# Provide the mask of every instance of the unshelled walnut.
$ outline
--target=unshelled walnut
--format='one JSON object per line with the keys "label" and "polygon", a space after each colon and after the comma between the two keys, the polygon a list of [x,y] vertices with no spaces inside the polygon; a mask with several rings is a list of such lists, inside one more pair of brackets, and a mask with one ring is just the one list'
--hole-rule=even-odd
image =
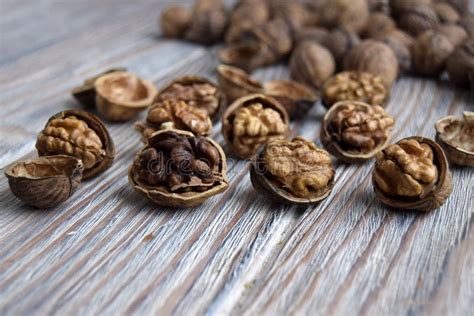
{"label": "unshelled walnut", "polygon": [[206,111],[190,105],[183,101],[166,100],[153,104],[150,108],[145,122],[136,122],[135,127],[142,135],[142,139],[145,141],[155,132],[162,129],[176,129],[189,131],[198,136],[206,136],[212,134],[212,122]]}
{"label": "unshelled walnut", "polygon": [[352,48],[356,46],[360,43],[360,39],[357,33],[343,29],[333,29],[328,35],[322,43],[331,53],[334,58],[337,65],[340,68],[344,57]]}
{"label": "unshelled walnut", "polygon": [[411,49],[407,46],[401,41],[394,36],[390,35],[392,33],[388,33],[383,36],[377,39],[387,45],[391,49],[395,55],[397,59],[399,67],[399,72],[409,72],[412,68],[412,62]]}
{"label": "unshelled walnut", "polygon": [[391,10],[393,15],[398,16],[402,15],[402,14],[411,9],[415,6],[420,5],[430,5],[432,2],[432,0],[389,0]]}
{"label": "unshelled walnut", "polygon": [[135,190],[159,205],[174,207],[193,207],[203,203],[208,198],[225,190],[229,184],[226,175],[227,168],[225,155],[219,144],[209,138],[196,136],[189,132],[177,130],[164,130],[156,133],[148,139],[147,145],[136,154],[133,164],[129,171],[129,181]]}
{"label": "unshelled walnut", "polygon": [[59,113],[50,118],[45,127],[38,135],[36,144],[36,148],[40,156],[66,155],[75,157],[82,160],[84,167],[83,179],[88,179],[101,173],[107,169],[112,165],[115,155],[115,148],[112,140],[104,124],[94,115],[85,111],[79,110],[68,110]]}
{"label": "unshelled walnut", "polygon": [[79,185],[81,181],[84,168],[83,162],[79,159],[73,157],[60,155],[55,156],[41,157],[29,160],[16,162],[7,168],[5,172],[12,193],[28,205],[38,208],[50,208],[58,205],[65,201],[72,195]]}
{"label": "unshelled walnut", "polygon": [[219,65],[217,68],[219,86],[222,91],[227,97],[227,102],[232,102],[238,98],[244,96],[254,93],[259,93],[263,91],[263,86],[259,81],[252,79],[248,73],[242,69],[235,67],[227,65]]}
{"label": "unshelled walnut", "polygon": [[250,170],[251,180],[254,187],[257,191],[273,200],[287,204],[307,205],[316,203],[326,198],[331,192],[335,182],[335,173],[330,156],[326,151],[319,148],[312,142],[307,140],[302,137],[296,137],[292,141],[282,140],[275,140],[268,142],[253,160]]}
{"label": "unshelled walnut", "polygon": [[435,28],[435,32],[437,32],[445,36],[452,43],[454,47],[456,47],[463,43],[468,37],[468,35],[466,31],[461,26],[454,24],[442,24]]}
{"label": "unshelled walnut", "polygon": [[470,38],[465,42],[457,47],[447,61],[447,69],[449,76],[450,80],[456,85],[462,88],[470,88],[471,91],[474,91],[474,38]]}
{"label": "unshelled walnut", "polygon": [[387,102],[389,98],[389,93],[383,83],[381,78],[370,73],[350,71],[345,71],[335,75],[326,81],[322,90],[322,99],[323,105],[327,108],[332,107],[335,103],[348,100],[351,101],[359,101],[367,103],[371,105],[377,105],[384,106]]}
{"label": "unshelled walnut", "polygon": [[367,38],[376,38],[393,30],[396,28],[396,24],[394,20],[389,16],[383,13],[377,12],[370,14],[368,21],[363,31],[363,36]]}
{"label": "unshelled walnut", "polygon": [[320,2],[319,8],[315,10],[318,14],[318,23],[328,28],[333,28],[337,27],[353,31],[357,33],[361,31],[366,25],[369,15],[369,8],[366,0],[325,0]]}
{"label": "unshelled walnut", "polygon": [[352,163],[355,162],[362,162],[371,158],[387,144],[394,126],[394,119],[386,113],[384,109],[377,105],[372,106],[362,102],[352,101],[341,101],[330,108],[324,117],[323,124],[321,128],[321,141],[328,152],[344,162]]}
{"label": "unshelled walnut", "polygon": [[450,24],[450,23],[454,24],[458,22],[460,18],[460,16],[456,9],[453,8],[449,3],[445,2],[438,2],[440,3],[435,3],[433,6],[434,10],[437,14],[440,21],[442,23]]}
{"label": "unshelled walnut", "polygon": [[470,37],[474,36],[474,13],[469,13],[471,14],[466,14],[460,19],[459,24],[459,25],[463,27]]}
{"label": "unshelled walnut", "polygon": [[367,0],[370,12],[379,12],[387,14],[391,13],[390,12],[389,0]]}
{"label": "unshelled walnut", "polygon": [[308,9],[308,8],[304,3],[297,1],[278,0],[276,1],[270,1],[273,17],[279,18],[284,20],[289,26],[292,32],[293,33],[305,27],[314,25],[316,21],[317,17],[313,11]]}
{"label": "unshelled walnut", "polygon": [[319,89],[328,78],[335,72],[336,66],[334,59],[330,51],[321,45],[314,42],[305,41],[300,43],[292,53],[289,64],[291,78],[312,88]]}
{"label": "unshelled walnut", "polygon": [[152,83],[128,72],[115,71],[111,73],[101,76],[94,82],[94,86],[96,93],[96,104],[98,112],[105,118],[110,121],[126,121],[131,119],[152,104],[157,94],[157,90]]}
{"label": "unshelled walnut", "polygon": [[196,0],[192,12],[191,22],[184,37],[188,40],[206,45],[214,44],[223,38],[225,30],[227,26],[227,16],[223,0]]}
{"label": "unshelled walnut", "polygon": [[162,30],[164,36],[170,38],[182,38],[188,29],[191,23],[192,18],[192,14],[191,10],[181,5],[171,5],[162,12],[160,19],[161,30]]}
{"label": "unshelled walnut", "polygon": [[441,145],[448,159],[452,164],[464,166],[474,166],[474,112],[464,112],[464,117],[460,118],[453,116],[448,116],[441,119],[437,122],[435,126],[437,134],[436,137],[436,141]]}
{"label": "unshelled walnut", "polygon": [[228,44],[234,43],[238,41],[242,38],[242,34],[249,30],[264,24],[270,20],[271,16],[270,6],[267,1],[242,0],[237,3],[230,16],[229,26],[225,36],[225,42]]}
{"label": "unshelled walnut", "polygon": [[253,94],[237,99],[233,103],[225,112],[223,116],[222,127],[222,133],[227,143],[234,154],[241,158],[248,158],[254,155],[260,147],[270,140],[277,138],[285,138],[289,130],[288,117],[287,112],[279,102],[272,98],[261,94]]}
{"label": "unshelled walnut", "polygon": [[201,109],[207,112],[211,119],[215,119],[219,116],[220,112],[225,106],[226,100],[224,95],[219,88],[213,83],[205,78],[196,76],[185,76],[174,80],[171,82],[160,91],[155,99],[155,102],[170,100],[180,101],[184,101],[190,105]]}
{"label": "unshelled walnut", "polygon": [[425,211],[433,210],[440,207],[446,200],[449,196],[452,190],[452,180],[446,157],[440,146],[432,140],[422,137],[411,137],[402,140],[394,144],[387,147],[377,154],[376,159],[375,167],[373,171],[373,185],[378,198],[385,204],[398,209],[403,209]]}
{"label": "unshelled walnut", "polygon": [[306,27],[295,31],[293,35],[294,41],[295,46],[304,41],[309,41],[316,42],[321,44],[325,43],[325,42],[328,37],[330,33],[327,29],[320,27]]}
{"label": "unshelled walnut", "polygon": [[427,30],[433,29],[440,23],[438,15],[432,6],[427,4],[418,4],[420,5],[415,5],[403,12],[403,13],[398,20],[398,25],[403,29],[413,35],[417,36]]}
{"label": "unshelled walnut", "polygon": [[351,50],[344,59],[344,70],[350,70],[362,72],[369,72],[382,78],[385,86],[389,89],[391,88],[398,75],[399,70],[398,61],[393,51],[385,44],[381,42],[373,40],[365,40]]}
{"label": "unshelled walnut", "polygon": [[454,50],[454,47],[447,37],[437,32],[430,30],[428,30],[418,37],[412,49],[412,53],[413,65],[417,73],[424,75],[439,75],[444,69],[448,58]]}
{"label": "unshelled walnut", "polygon": [[458,13],[463,14],[467,12],[469,12],[469,1],[471,0],[435,0],[435,4],[437,2],[446,3],[448,4],[458,12]]}

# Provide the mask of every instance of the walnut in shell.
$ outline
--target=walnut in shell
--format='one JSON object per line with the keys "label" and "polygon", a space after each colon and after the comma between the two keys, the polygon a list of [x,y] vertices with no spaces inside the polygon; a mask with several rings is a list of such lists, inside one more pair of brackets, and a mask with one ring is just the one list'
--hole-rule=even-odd
{"label": "walnut in shell", "polygon": [[457,47],[447,61],[447,71],[449,75],[450,80],[456,85],[462,88],[469,88],[474,92],[474,38],[470,38],[465,42]]}
{"label": "walnut in shell", "polygon": [[376,38],[393,30],[396,28],[396,24],[394,20],[389,16],[383,13],[377,12],[370,14],[368,21],[363,31],[363,36],[367,38]]}
{"label": "walnut in shell", "polygon": [[185,38],[190,41],[206,45],[210,45],[216,43],[222,39],[227,25],[227,16],[223,0],[196,0],[192,12],[191,21],[189,26],[186,31]]}
{"label": "walnut in shell", "polygon": [[225,65],[219,65],[217,68],[219,86],[222,91],[227,97],[228,102],[232,102],[240,97],[251,94],[255,93],[259,93],[263,91],[263,86],[259,81],[252,79],[248,73],[243,70],[236,67]]}
{"label": "walnut in shell", "polygon": [[160,18],[160,25],[164,36],[170,38],[182,38],[188,29],[191,23],[192,18],[192,14],[191,10],[181,5],[171,5],[162,12]]}
{"label": "walnut in shell", "polygon": [[452,43],[454,47],[456,47],[463,43],[468,37],[468,35],[466,31],[461,26],[454,24],[442,24],[435,28],[435,31],[445,36]]}
{"label": "walnut in shell", "polygon": [[458,23],[459,19],[460,21],[460,16],[456,9],[453,8],[449,3],[445,2],[438,2],[440,3],[435,3],[433,6],[434,10],[438,15],[438,17],[441,23],[449,24],[453,24]]}
{"label": "walnut in shell", "polygon": [[413,35],[417,36],[427,30],[433,29],[440,23],[438,15],[432,6],[427,4],[419,4],[411,7],[405,11],[403,13],[398,20],[398,25],[403,29]]}
{"label": "walnut in shell", "polygon": [[295,45],[296,47],[300,42],[307,41],[311,41],[316,42],[322,44],[325,42],[330,33],[327,29],[320,27],[307,27],[298,30],[294,32],[293,36]]}
{"label": "walnut in shell", "polygon": [[234,7],[230,16],[230,20],[228,29],[225,35],[225,43],[230,44],[235,43],[241,40],[243,34],[249,30],[264,24],[270,20],[271,16],[270,4],[266,1],[239,1],[235,7]]}
{"label": "walnut in shell", "polygon": [[357,33],[343,29],[333,29],[328,35],[322,43],[331,53],[334,58],[337,65],[340,68],[344,57],[352,48],[356,46],[360,43],[360,39]]}
{"label": "walnut in shell", "polygon": [[391,10],[393,15],[398,16],[402,15],[402,14],[411,9],[415,6],[420,5],[430,5],[432,2],[432,0],[389,0]]}
{"label": "walnut in shell", "polygon": [[334,28],[338,27],[342,29],[346,29],[358,33],[365,27],[369,16],[369,8],[366,0],[324,0],[316,11],[318,14],[318,20],[320,24],[328,28]]}
{"label": "walnut in shell", "polygon": [[428,75],[432,76],[439,75],[444,69],[448,58],[454,50],[454,47],[447,37],[437,32],[430,30],[428,30],[418,37],[412,49],[412,55],[413,65],[417,73],[424,75]]}

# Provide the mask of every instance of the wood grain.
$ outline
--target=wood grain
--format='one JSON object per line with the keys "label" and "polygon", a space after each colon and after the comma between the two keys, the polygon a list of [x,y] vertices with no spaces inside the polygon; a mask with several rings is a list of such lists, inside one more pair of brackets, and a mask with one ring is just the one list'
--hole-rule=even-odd
{"label": "wood grain", "polygon": [[[371,163],[360,165],[337,164],[337,183],[333,194],[319,205],[305,209],[274,204],[257,194],[251,186],[246,162],[229,157],[230,188],[224,193],[191,210],[159,208],[136,194],[128,184],[126,173],[134,154],[142,145],[131,123],[107,124],[118,149],[117,159],[108,173],[84,183],[71,199],[54,210],[36,210],[26,207],[11,194],[5,177],[0,175],[0,315],[92,315],[96,314],[221,315],[353,315],[473,315],[474,293],[473,169],[453,168],[454,192],[442,208],[427,214],[401,212],[385,207],[376,200],[370,184]],[[16,159],[35,156],[34,145],[36,135],[51,115],[64,109],[78,106],[68,92],[87,77],[114,66],[124,66],[161,86],[173,78],[187,74],[203,75],[215,80],[216,50],[186,43],[159,39],[157,21],[160,10],[173,1],[60,1],[54,0],[29,2],[1,0],[0,36],[1,44],[0,69],[0,166],[2,170]],[[395,84],[387,110],[397,119],[394,140],[413,135],[434,137],[433,122],[448,114],[461,115],[463,110],[474,110],[474,95],[454,88],[444,81],[431,81],[414,77],[404,77]],[[319,143],[320,121],[324,113],[323,106],[316,104],[305,120],[292,123],[293,135],[301,135]],[[289,77],[284,64],[258,70],[254,77],[263,80]],[[224,146],[218,123],[212,136]]]}

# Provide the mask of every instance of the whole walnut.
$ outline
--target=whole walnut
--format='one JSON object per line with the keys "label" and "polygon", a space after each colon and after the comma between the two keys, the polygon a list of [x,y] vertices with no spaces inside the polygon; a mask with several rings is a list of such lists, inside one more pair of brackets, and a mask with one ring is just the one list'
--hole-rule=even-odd
{"label": "whole walnut", "polygon": [[453,53],[448,59],[447,64],[447,71],[449,75],[450,80],[456,85],[463,88],[469,88],[470,86],[471,91],[474,91],[474,38],[470,38],[470,39],[456,48]]}
{"label": "whole walnut", "polygon": [[180,5],[171,5],[162,12],[160,19],[160,23],[162,31],[164,36],[170,38],[179,38],[183,37],[188,28],[191,23],[191,19],[192,13],[189,9]]}
{"label": "whole walnut", "polygon": [[442,2],[447,3],[453,7],[457,12],[462,14],[466,12],[469,12],[469,0],[442,0],[440,1],[438,0],[434,2]]}
{"label": "whole walnut", "polygon": [[329,50],[317,43],[306,41],[299,44],[293,52],[290,59],[289,65],[291,78],[310,87],[319,89],[330,76],[335,72],[336,66],[334,59]]}
{"label": "whole walnut", "polygon": [[445,2],[434,3],[433,7],[438,16],[441,23],[456,23],[460,20],[460,16],[456,9],[455,9],[449,4]]}
{"label": "whole walnut", "polygon": [[211,45],[221,40],[224,34],[227,24],[227,16],[223,0],[196,0],[192,12],[191,23],[186,33],[185,38],[190,41],[206,45]]}
{"label": "whole walnut", "polygon": [[298,30],[294,32],[293,37],[295,45],[297,45],[301,42],[306,41],[311,41],[316,42],[322,44],[325,42],[328,37],[330,33],[326,28],[318,27],[307,27]]}
{"label": "whole walnut", "polygon": [[389,16],[380,12],[376,12],[369,15],[368,21],[362,33],[363,37],[370,38],[376,38],[391,31],[395,29],[396,27],[395,21]]}
{"label": "whole walnut", "polygon": [[378,40],[383,41],[384,38],[389,37],[394,39],[400,42],[410,50],[413,45],[415,41],[414,37],[406,32],[400,29],[395,29],[375,38]]}
{"label": "whole walnut", "polygon": [[316,18],[311,10],[309,10],[302,2],[294,1],[290,1],[285,0],[281,1],[271,1],[271,7],[272,13],[274,18],[280,18],[287,22],[292,32],[296,32],[301,29],[315,24],[315,20]]}
{"label": "whole walnut", "polygon": [[405,13],[408,9],[409,10],[415,6],[420,5],[428,5],[432,3],[432,0],[389,0],[390,4],[390,8],[393,15],[398,16]]}
{"label": "whole walnut", "polygon": [[366,24],[369,16],[369,8],[366,0],[327,0],[321,1],[320,10],[318,11],[319,23],[324,27],[333,28],[337,27],[353,31],[358,33],[362,31]]}
{"label": "whole walnut", "polygon": [[400,72],[407,72],[411,70],[412,66],[412,62],[411,49],[409,48],[403,43],[394,36],[391,36],[389,32],[383,37],[377,39],[386,44],[394,53],[398,61]]}
{"label": "whole walnut", "polygon": [[340,67],[344,57],[352,48],[360,43],[360,39],[357,33],[345,30],[346,29],[333,29],[322,43],[332,54],[338,66]]}
{"label": "whole walnut", "polygon": [[391,13],[390,12],[389,0],[367,0],[368,5],[371,12],[379,12],[387,14]]}
{"label": "whole walnut", "polygon": [[429,30],[417,37],[415,44],[412,48],[413,65],[416,72],[423,75],[435,76],[440,74],[445,68],[447,58],[450,56],[454,49],[454,47],[447,37],[437,32]]}
{"label": "whole walnut", "polygon": [[239,41],[243,33],[256,27],[264,24],[271,19],[271,13],[269,3],[266,1],[239,1],[233,10],[230,16],[230,20],[228,29],[225,35],[225,43],[230,44]]}
{"label": "whole walnut", "polygon": [[461,26],[454,24],[442,24],[435,28],[435,31],[446,36],[453,45],[455,47],[456,47],[466,40],[468,36],[467,32]]}
{"label": "whole walnut", "polygon": [[432,5],[420,4],[415,6],[414,6],[407,10],[399,17],[398,21],[398,25],[403,29],[416,37],[425,31],[434,28],[440,23],[438,15],[434,9]]}
{"label": "whole walnut", "polygon": [[344,70],[353,70],[363,72],[368,72],[381,77],[386,87],[390,89],[397,77],[399,70],[398,61],[395,55],[389,46],[381,42],[373,40],[365,40],[351,50],[344,59]]}
{"label": "whole walnut", "polygon": [[459,26],[460,25],[465,29],[469,36],[474,36],[474,14],[465,14],[467,15],[463,16],[459,22]]}

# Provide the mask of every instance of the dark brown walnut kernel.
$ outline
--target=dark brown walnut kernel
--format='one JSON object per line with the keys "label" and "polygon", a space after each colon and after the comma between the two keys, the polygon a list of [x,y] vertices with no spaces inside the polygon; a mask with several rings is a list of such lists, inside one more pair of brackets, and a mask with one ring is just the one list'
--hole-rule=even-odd
{"label": "dark brown walnut kernel", "polygon": [[447,71],[449,75],[450,80],[459,87],[464,88],[470,88],[471,91],[474,91],[474,38],[471,38],[457,47],[447,61]]}
{"label": "dark brown walnut kernel", "polygon": [[383,13],[377,12],[370,14],[367,24],[364,29],[362,35],[367,38],[376,38],[393,30],[396,28],[396,24],[394,20],[389,16]]}
{"label": "dark brown walnut kernel", "polygon": [[73,157],[60,155],[55,156],[41,157],[29,160],[16,162],[7,168],[5,172],[12,193],[28,205],[38,208],[51,208],[56,206],[67,200],[74,192],[81,182],[84,166],[81,160]]}
{"label": "dark brown walnut kernel", "polygon": [[48,121],[45,127],[39,134],[37,138],[36,146],[39,156],[43,156],[66,155],[81,159],[84,165],[83,179],[87,179],[95,176],[105,171],[112,165],[115,155],[115,146],[103,122],[96,116],[88,112],[81,110],[66,110],[51,117]]}
{"label": "dark brown walnut kernel", "polygon": [[291,141],[283,140],[274,140],[266,144],[262,150],[255,157],[252,162],[250,169],[251,180],[254,188],[260,193],[275,201],[287,204],[306,205],[314,204],[326,199],[331,192],[335,182],[335,173],[330,156],[326,151],[319,148],[313,143],[301,137],[297,137]]}
{"label": "dark brown walnut kernel", "polygon": [[263,87],[261,83],[251,78],[249,74],[243,70],[236,67],[225,65],[219,65],[217,68],[219,86],[222,91],[226,96],[228,102],[232,102],[240,97],[254,93],[259,93],[263,91]]}
{"label": "dark brown walnut kernel", "polygon": [[228,185],[226,174],[227,167],[225,154],[219,144],[209,138],[196,136],[189,132],[176,130],[164,130],[156,133],[148,139],[147,145],[136,154],[133,164],[129,171],[129,181],[135,190],[159,205],[173,207],[193,207],[201,204],[210,197],[224,191]]}
{"label": "dark brown walnut kernel", "polygon": [[366,24],[369,16],[369,8],[366,0],[325,0],[320,2],[320,6],[316,11],[318,15],[318,20],[319,24],[328,28],[337,28],[346,29],[358,33],[362,31]]}
{"label": "dark brown walnut kernel", "polygon": [[433,29],[440,23],[438,15],[434,9],[431,5],[424,4],[420,4],[411,7],[402,14],[398,20],[398,25],[403,29],[412,35],[417,36],[427,30]]}
{"label": "dark brown walnut kernel", "polygon": [[381,78],[370,73],[350,71],[346,71],[337,74],[327,80],[322,89],[322,100],[324,107],[329,108],[341,101],[359,101],[367,103],[371,105],[377,105],[384,106],[387,102],[389,98],[389,92],[385,87]]}
{"label": "dark brown walnut kernel", "polygon": [[184,37],[190,41],[207,45],[211,45],[218,42],[223,38],[225,30],[227,26],[227,15],[225,9],[224,2],[221,0],[196,0],[192,12],[191,22]]}
{"label": "dark brown walnut kernel", "polygon": [[228,44],[234,43],[240,40],[243,33],[254,28],[264,24],[270,20],[271,14],[269,3],[266,1],[240,0],[231,13],[229,27],[225,36],[225,42]]}
{"label": "dark brown walnut kernel", "polygon": [[153,103],[153,101],[157,94],[157,90],[152,83],[133,74],[126,72],[115,71],[111,73],[101,76],[95,81],[94,86],[96,93],[96,104],[98,112],[105,118],[110,121],[118,121],[118,122],[130,120]]}
{"label": "dark brown walnut kernel", "polygon": [[192,20],[192,14],[191,10],[181,5],[172,5],[167,8],[161,13],[160,22],[161,29],[163,33],[164,37],[171,38],[183,38],[190,25]]}
{"label": "dark brown walnut kernel", "polygon": [[460,16],[456,9],[453,8],[449,3],[445,2],[434,3],[433,7],[435,11],[438,15],[438,17],[441,23],[456,23],[460,20]]}
{"label": "dark brown walnut kernel", "polygon": [[435,126],[437,134],[436,135],[436,140],[442,147],[450,163],[462,166],[474,166],[474,112],[464,112],[464,117],[460,118],[453,116],[448,116],[438,121]]}
{"label": "dark brown walnut kernel", "polygon": [[156,131],[164,129],[176,129],[189,131],[198,136],[209,136],[212,132],[212,123],[210,118],[204,110],[191,106],[184,101],[167,100],[153,104],[150,108],[145,122],[136,122],[135,127],[142,135],[142,139],[145,141]]}
{"label": "dark brown walnut kernel", "polygon": [[331,53],[334,58],[337,65],[340,68],[344,57],[352,48],[356,46],[360,43],[360,39],[357,33],[349,31],[342,29],[333,29],[322,43]]}
{"label": "dark brown walnut kernel", "polygon": [[439,75],[444,69],[448,58],[454,50],[454,47],[447,37],[435,31],[429,30],[420,35],[412,48],[412,56],[414,69],[418,74],[434,76]]}
{"label": "dark brown walnut kernel", "polygon": [[358,162],[362,162],[372,158],[388,143],[394,126],[394,119],[387,114],[382,107],[377,105],[372,106],[362,102],[350,101],[343,101],[336,104],[328,110],[324,118],[320,137],[323,144],[327,151],[342,161],[350,163]]}
{"label": "dark brown walnut kernel", "polygon": [[301,118],[308,112],[317,100],[316,94],[307,86],[291,80],[272,80],[264,83],[264,93],[276,99],[287,111],[291,119]]}
{"label": "dark brown walnut kernel", "polygon": [[285,138],[289,130],[289,121],[287,112],[279,102],[272,98],[261,94],[253,94],[235,100],[229,108],[224,112],[222,123],[222,133],[227,143],[234,154],[243,159],[251,157],[258,151],[258,149],[268,141],[277,138]]}
{"label": "dark brown walnut kernel", "polygon": [[409,137],[387,147],[377,154],[375,166],[372,176],[373,184],[377,197],[385,204],[397,209],[407,210],[430,211],[438,208],[444,203],[451,193],[452,189],[452,179],[445,154],[439,145],[432,140],[422,137]]}
{"label": "dark brown walnut kernel", "polygon": [[205,78],[196,76],[185,76],[174,80],[162,89],[155,98],[155,102],[160,102],[168,100],[183,101],[194,107],[204,110],[212,119],[216,119],[219,115],[221,110],[225,107],[226,100],[224,95],[219,88],[213,83]]}
{"label": "dark brown walnut kernel", "polygon": [[330,31],[326,29],[321,27],[307,27],[298,30],[294,32],[293,37],[295,45],[295,46],[304,41],[309,41],[316,42],[322,44],[324,43],[329,35]]}
{"label": "dark brown walnut kernel", "polygon": [[435,28],[435,32],[439,33],[445,36],[446,36],[453,46],[456,47],[463,43],[468,37],[468,35],[466,31],[461,26],[454,24],[442,24]]}

